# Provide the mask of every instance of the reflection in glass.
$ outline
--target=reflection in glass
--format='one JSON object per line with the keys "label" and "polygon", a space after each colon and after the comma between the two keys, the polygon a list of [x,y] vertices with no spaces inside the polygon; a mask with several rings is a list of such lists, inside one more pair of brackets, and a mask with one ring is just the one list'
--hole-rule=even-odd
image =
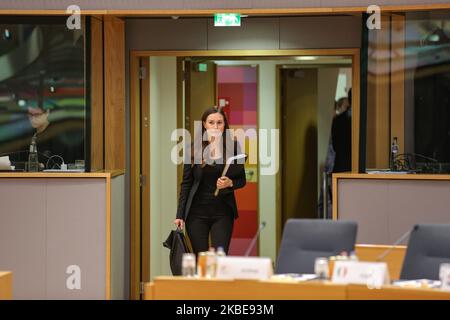
{"label": "reflection in glass", "polygon": [[[450,11],[430,11],[428,12],[408,12],[403,15],[394,14],[383,15],[381,30],[369,30],[368,57],[368,72],[366,169],[392,169],[422,173],[450,173],[450,167]],[[392,150],[393,140],[398,142],[398,153],[392,163]]]}
{"label": "reflection in glass", "polygon": [[48,163],[49,168],[54,166],[53,161],[47,161],[51,156],[56,155],[63,157],[65,163],[73,163],[77,160],[85,160],[84,139],[86,106],[85,93],[84,42],[83,30],[68,30],[64,19],[54,18],[25,20],[17,17],[9,23],[0,23],[0,154],[8,154],[16,169],[20,169],[26,161],[32,137],[36,134],[37,140],[37,148],[41,169]]}

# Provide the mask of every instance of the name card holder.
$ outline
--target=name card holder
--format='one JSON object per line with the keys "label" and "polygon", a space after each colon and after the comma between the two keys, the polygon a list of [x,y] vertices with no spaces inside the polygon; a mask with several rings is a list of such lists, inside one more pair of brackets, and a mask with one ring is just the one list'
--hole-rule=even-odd
{"label": "name card holder", "polygon": [[269,279],[273,275],[273,270],[272,263],[270,258],[258,257],[218,257],[217,260],[216,279],[242,279],[265,280]]}
{"label": "name card holder", "polygon": [[380,288],[382,285],[390,283],[390,279],[387,264],[383,262],[370,262],[348,261],[336,261],[333,271],[332,280],[333,283],[342,284],[359,284],[366,285],[370,288]]}

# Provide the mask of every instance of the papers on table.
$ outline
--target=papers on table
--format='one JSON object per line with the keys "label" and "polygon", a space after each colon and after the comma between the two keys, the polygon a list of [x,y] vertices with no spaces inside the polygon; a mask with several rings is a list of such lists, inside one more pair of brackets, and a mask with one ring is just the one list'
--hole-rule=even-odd
{"label": "papers on table", "polygon": [[11,163],[9,159],[9,156],[2,156],[4,157],[0,157],[0,170],[12,170]]}
{"label": "papers on table", "polygon": [[410,288],[440,288],[441,286],[441,281],[425,279],[419,279],[415,280],[404,280],[394,281],[393,284],[395,286]]}
{"label": "papers on table", "polygon": [[287,274],[277,274],[272,276],[271,279],[272,280],[282,281],[297,282],[307,281],[317,279],[317,276],[314,274],[301,274],[293,273],[289,273]]}

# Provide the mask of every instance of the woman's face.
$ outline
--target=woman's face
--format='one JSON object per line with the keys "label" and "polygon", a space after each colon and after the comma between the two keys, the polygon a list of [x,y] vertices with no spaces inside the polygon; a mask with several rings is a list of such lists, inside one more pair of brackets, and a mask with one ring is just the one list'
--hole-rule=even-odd
{"label": "woman's face", "polygon": [[209,115],[203,123],[203,125],[207,132],[209,137],[217,134],[221,134],[223,133],[225,128],[225,124],[224,117],[219,113],[214,113]]}

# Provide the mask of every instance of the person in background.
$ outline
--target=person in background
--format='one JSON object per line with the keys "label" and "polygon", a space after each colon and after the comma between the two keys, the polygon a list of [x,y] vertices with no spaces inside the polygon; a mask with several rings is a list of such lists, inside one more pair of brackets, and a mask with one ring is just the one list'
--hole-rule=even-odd
{"label": "person in background", "polygon": [[31,103],[26,108],[26,116],[28,119],[30,127],[27,131],[27,135],[19,141],[14,150],[10,151],[10,158],[12,163],[16,168],[23,169],[28,159],[28,152],[33,136],[35,136],[38,155],[38,160],[40,165],[40,169],[59,168],[63,159],[66,164],[75,162],[75,160],[84,159],[84,122],[77,119],[73,119],[54,121],[50,118],[53,111],[54,105],[50,103],[46,103],[41,106]]}
{"label": "person in background", "polygon": [[[327,188],[326,192],[327,206],[326,218],[331,219],[332,215],[332,186],[331,175],[334,171],[335,162],[336,156],[336,152],[334,148],[333,142],[333,128],[329,138],[327,150],[327,154],[324,165],[322,173],[327,176]],[[351,95],[351,88],[349,91],[349,97],[342,97],[337,100],[334,105],[334,110],[332,126],[335,125],[335,119],[341,115],[347,112],[350,107]],[[318,216],[321,217],[323,216],[324,204],[324,191],[321,185],[318,206]],[[350,124],[350,136],[351,134],[351,122]],[[340,144],[341,139],[337,138]],[[336,130],[334,133],[339,134]],[[351,135],[349,140],[351,143]]]}
{"label": "person in background", "polygon": [[[233,140],[227,129],[229,128],[227,118],[222,109],[215,107],[211,107],[202,114],[202,137],[207,133],[208,140],[202,142],[201,150],[193,150],[191,163],[184,163],[183,173],[176,217],[173,224],[182,229],[186,226],[186,230],[195,254],[208,250],[210,246],[209,239],[211,239],[211,246],[215,248],[222,247],[227,254],[228,252],[234,224],[234,220],[238,218],[237,204],[235,199],[234,190],[244,187],[246,183],[244,164],[234,163],[230,165],[229,174],[222,176],[224,165],[229,157],[240,153],[238,142]],[[219,189],[218,197],[214,195],[216,188]],[[194,163],[197,158],[201,159],[200,163]],[[204,152],[208,146],[210,152]],[[229,150],[231,144],[233,150]]]}
{"label": "person in background", "polygon": [[346,112],[350,105],[349,100],[350,99],[346,97],[342,97],[336,101],[335,106],[335,113],[334,117],[343,113]]}
{"label": "person in background", "polygon": [[335,155],[334,163],[332,173],[351,171],[351,160],[352,152],[351,148],[352,140],[352,124],[351,101],[352,92],[351,89],[348,92],[348,107],[342,112],[333,119],[331,133],[331,140],[333,148]]}
{"label": "person in background", "polygon": [[44,169],[46,161],[50,156],[43,152],[50,148],[47,139],[43,139],[46,135],[44,133],[50,124],[49,118],[50,112],[50,107],[46,106],[46,107],[37,106],[33,104],[29,104],[26,108],[26,116],[28,119],[31,131],[28,137],[21,141],[19,148],[21,150],[16,150],[12,151],[10,157],[13,163],[16,167],[20,168],[22,164],[27,162],[29,147],[34,136],[36,139],[36,144],[38,148],[38,159],[41,169]]}
{"label": "person in background", "polygon": [[50,113],[50,109],[44,110],[42,108],[38,107],[34,107],[34,108],[29,106],[27,109],[28,111],[28,118],[32,127],[36,130],[36,134],[39,135],[48,127],[50,123],[48,119]]}

